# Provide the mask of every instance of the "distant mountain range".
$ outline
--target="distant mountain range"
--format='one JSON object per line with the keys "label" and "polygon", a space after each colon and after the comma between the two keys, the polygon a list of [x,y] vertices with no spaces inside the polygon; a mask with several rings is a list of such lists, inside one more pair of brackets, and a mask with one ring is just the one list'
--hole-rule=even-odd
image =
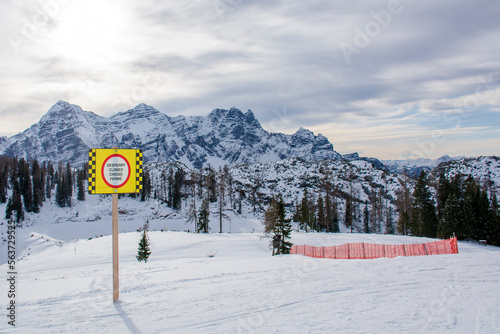
{"label": "distant mountain range", "polygon": [[399,160],[382,160],[382,162],[388,169],[392,173],[398,174],[404,172],[409,176],[415,178],[419,176],[422,171],[429,172],[440,164],[446,162],[457,160],[464,158],[465,157],[456,157],[452,158],[446,155],[436,159],[429,159],[421,158],[417,159]]}
{"label": "distant mountain range", "polygon": [[0,154],[41,160],[68,161],[73,165],[85,162],[88,158],[89,147],[108,148],[115,146],[122,148],[139,148],[143,150],[146,162],[164,162],[179,161],[190,167],[200,168],[209,164],[214,166],[273,161],[294,157],[298,157],[308,161],[316,161],[326,159],[341,159],[341,155],[335,151],[328,139],[320,134],[316,135],[307,129],[300,128],[295,134],[271,133],[263,129],[251,110],[244,113],[238,109],[215,109],[206,116],[187,117],[183,116],[171,117],[146,104],[140,104],[134,108],[108,117],[103,117],[64,101],[58,101],[39,121],[23,132],[8,138],[4,137],[0,138]]}
{"label": "distant mountain range", "polygon": [[171,117],[146,104],[140,104],[132,109],[105,118],[89,111],[85,111],[79,106],[63,101],[57,101],[39,121],[26,130],[11,137],[0,137],[0,155],[14,156],[32,159],[70,162],[74,167],[87,161],[89,148],[140,148],[144,151],[145,162],[181,162],[190,168],[202,168],[209,164],[215,167],[225,165],[235,165],[243,163],[262,163],[290,158],[298,158],[311,162],[330,159],[348,161],[366,161],[379,169],[398,174],[404,171],[411,177],[417,177],[422,170],[430,171],[441,163],[461,159],[444,156],[438,159],[396,160],[379,160],[375,158],[360,157],[357,153],[340,155],[325,136],[314,133],[302,127],[293,134],[274,133],[264,130],[251,110],[244,112],[236,108],[224,109],[215,109],[206,116],[181,116]]}

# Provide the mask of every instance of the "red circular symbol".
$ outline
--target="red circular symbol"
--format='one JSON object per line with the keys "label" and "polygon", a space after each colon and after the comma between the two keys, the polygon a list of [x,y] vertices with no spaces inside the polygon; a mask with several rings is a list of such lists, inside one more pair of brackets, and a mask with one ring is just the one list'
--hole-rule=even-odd
{"label": "red circular symbol", "polygon": [[123,186],[127,183],[129,179],[131,174],[131,170],[130,165],[127,159],[123,156],[119,154],[113,154],[106,158],[102,166],[101,171],[102,178],[107,186],[114,188],[119,188]]}

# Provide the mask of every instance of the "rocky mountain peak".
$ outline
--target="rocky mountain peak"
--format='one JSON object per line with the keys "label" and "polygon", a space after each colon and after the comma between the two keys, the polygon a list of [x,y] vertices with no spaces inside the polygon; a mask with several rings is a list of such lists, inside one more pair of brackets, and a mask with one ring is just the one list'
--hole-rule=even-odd
{"label": "rocky mountain peak", "polygon": [[80,107],[76,105],[72,105],[65,101],[60,100],[55,103],[41,119],[40,122],[44,123],[45,122],[52,122],[58,119],[69,119],[75,117],[77,117],[79,113],[83,113],[83,111]]}
{"label": "rocky mountain peak", "polygon": [[54,161],[68,161],[72,164],[79,164],[87,160],[88,147],[108,148],[115,146],[122,148],[139,148],[143,150],[145,162],[168,162],[179,161],[191,167],[200,168],[209,163],[214,166],[219,165],[273,161],[296,157],[311,161],[326,159],[337,159],[340,155],[333,150],[333,146],[326,138],[301,127],[294,135],[271,133],[263,129],[251,110],[244,113],[239,108],[215,109],[206,116],[184,116],[170,117],[149,105],[142,103],[131,109],[105,118],[64,101],[57,101],[40,121],[25,131],[0,142],[0,154]]}

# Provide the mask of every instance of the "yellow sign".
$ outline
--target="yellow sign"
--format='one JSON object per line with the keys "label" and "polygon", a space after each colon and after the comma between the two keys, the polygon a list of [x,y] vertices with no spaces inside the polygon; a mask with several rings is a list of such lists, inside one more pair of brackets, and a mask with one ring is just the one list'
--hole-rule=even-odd
{"label": "yellow sign", "polygon": [[143,184],[142,174],[143,162],[143,154],[141,149],[89,149],[89,169],[88,190],[89,194],[138,193],[142,192]]}

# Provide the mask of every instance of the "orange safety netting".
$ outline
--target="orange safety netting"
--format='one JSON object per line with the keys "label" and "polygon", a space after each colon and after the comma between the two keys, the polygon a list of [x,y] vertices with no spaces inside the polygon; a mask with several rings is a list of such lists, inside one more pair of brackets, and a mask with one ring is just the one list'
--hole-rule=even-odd
{"label": "orange safety netting", "polygon": [[417,244],[385,245],[380,244],[360,243],[350,243],[337,246],[321,247],[317,247],[305,245],[293,245],[290,254],[298,254],[318,258],[345,259],[371,259],[383,257],[391,258],[399,256],[437,255],[438,254],[457,254],[458,250],[457,237],[449,239]]}

